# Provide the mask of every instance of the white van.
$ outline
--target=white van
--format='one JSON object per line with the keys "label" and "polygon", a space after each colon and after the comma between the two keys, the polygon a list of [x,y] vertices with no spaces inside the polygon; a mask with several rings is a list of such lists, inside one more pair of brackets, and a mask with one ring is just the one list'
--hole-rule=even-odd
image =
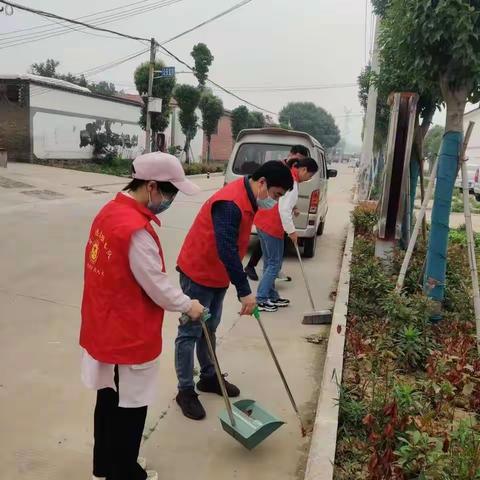
{"label": "white van", "polygon": [[261,129],[248,129],[240,132],[233,150],[226,171],[225,180],[226,184],[240,177],[252,174],[260,165],[271,160],[284,161],[293,145],[303,145],[308,149],[310,157],[316,160],[319,166],[319,170],[312,179],[299,185],[299,200],[296,207],[300,210],[300,215],[294,218],[300,244],[304,248],[303,252],[305,257],[314,257],[317,237],[323,233],[328,210],[327,197],[327,179],[337,175],[337,171],[327,169],[325,152],[320,143],[307,133],[287,130],[278,128],[265,128]]}

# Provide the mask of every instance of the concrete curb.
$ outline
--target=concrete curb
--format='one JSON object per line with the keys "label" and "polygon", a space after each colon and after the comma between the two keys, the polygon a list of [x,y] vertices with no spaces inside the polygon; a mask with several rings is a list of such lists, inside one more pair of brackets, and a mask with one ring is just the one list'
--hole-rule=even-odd
{"label": "concrete curb", "polygon": [[314,427],[304,480],[331,480],[333,477],[339,410],[338,404],[339,390],[338,386],[342,380],[344,344],[350,285],[350,266],[354,236],[354,226],[350,224],[348,230],[337,291],[337,296],[333,312],[333,316],[319,397]]}

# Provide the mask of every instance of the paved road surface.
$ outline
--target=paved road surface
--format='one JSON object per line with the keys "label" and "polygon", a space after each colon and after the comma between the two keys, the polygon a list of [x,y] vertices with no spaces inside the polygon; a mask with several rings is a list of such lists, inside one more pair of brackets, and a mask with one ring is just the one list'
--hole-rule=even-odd
{"label": "paved road surface", "polygon": [[[6,480],[78,480],[90,478],[94,393],[85,389],[80,382],[78,336],[82,285],[83,251],[91,220],[98,210],[126,182],[115,177],[21,164],[12,164],[0,173],[0,359],[2,366],[0,378],[0,479]],[[173,344],[177,322],[176,315],[166,315],[158,401],[149,411],[143,449],[150,466],[158,470],[163,480],[251,479],[274,480],[301,478],[309,439],[302,440],[288,400],[254,319],[237,317],[238,303],[231,288],[226,301],[223,320],[219,333],[219,355],[223,370],[229,372],[229,379],[240,386],[244,397],[257,400],[288,423],[256,450],[249,452],[223,433],[216,416],[223,406],[221,397],[201,395],[209,417],[203,422],[193,422],[183,417],[175,403],[176,381],[173,365]],[[302,313],[309,308],[296,258],[288,257],[284,270],[294,278],[294,283],[281,285],[281,293],[292,300],[293,306],[275,314],[264,315],[265,324],[302,412],[309,420],[313,419],[317,390],[321,377],[328,327],[301,326]],[[324,236],[319,240],[317,258],[306,262],[318,307],[330,307],[329,293],[334,289],[350,207],[350,193],[353,181],[352,170],[342,166],[338,177],[330,182],[330,209]],[[179,198],[165,216],[160,234],[172,276],[177,281],[174,266],[177,253],[187,230],[202,202],[222,185],[222,177],[196,179],[203,192],[195,199]],[[311,334],[321,343],[306,341]]]}

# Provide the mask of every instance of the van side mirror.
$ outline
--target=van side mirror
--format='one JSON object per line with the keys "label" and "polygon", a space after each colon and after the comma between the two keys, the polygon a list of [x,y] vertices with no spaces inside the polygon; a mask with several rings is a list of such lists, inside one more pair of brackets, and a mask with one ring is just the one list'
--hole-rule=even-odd
{"label": "van side mirror", "polygon": [[337,177],[338,171],[335,169],[327,169],[327,178],[333,178]]}

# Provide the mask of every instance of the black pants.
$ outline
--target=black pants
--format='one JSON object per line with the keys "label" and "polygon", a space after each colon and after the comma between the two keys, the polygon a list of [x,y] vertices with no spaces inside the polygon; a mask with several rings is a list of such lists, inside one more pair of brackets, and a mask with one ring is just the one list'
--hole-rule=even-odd
{"label": "black pants", "polygon": [[[262,252],[260,240],[253,245],[251,256],[247,264],[247,267],[254,268],[258,265],[259,262],[262,257]],[[284,239],[285,243],[284,256],[287,249],[288,243],[288,234],[287,236],[286,233]]]}
{"label": "black pants", "polygon": [[147,407],[133,408],[125,408],[119,407],[118,380],[118,367],[115,366],[115,383],[118,391],[108,388],[98,390],[94,418],[94,440],[93,463],[93,475],[99,477],[105,477],[109,480],[145,480],[147,476],[146,472],[137,462],[144,427],[147,413]]}

